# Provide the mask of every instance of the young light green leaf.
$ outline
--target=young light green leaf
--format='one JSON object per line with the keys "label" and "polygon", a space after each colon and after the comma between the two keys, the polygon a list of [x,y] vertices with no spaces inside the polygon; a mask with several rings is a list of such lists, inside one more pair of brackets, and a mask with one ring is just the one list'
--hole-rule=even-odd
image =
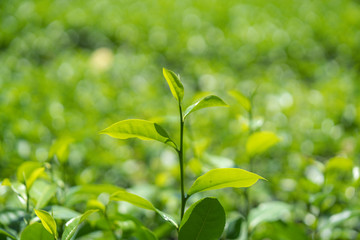
{"label": "young light green leaf", "polygon": [[20,240],[54,240],[54,237],[45,229],[41,223],[36,222],[26,227],[22,232],[20,238]]}
{"label": "young light green leaf", "polygon": [[42,224],[47,231],[53,235],[56,240],[57,238],[57,228],[56,223],[54,219],[50,214],[43,210],[36,210],[35,208],[35,213],[40,219]]}
{"label": "young light green leaf", "polygon": [[223,208],[217,199],[208,197],[200,200],[192,205],[185,213],[183,218],[181,222],[179,233],[179,240],[215,240],[219,239],[223,231],[225,224],[225,212]]}
{"label": "young light green leaf", "polygon": [[271,147],[280,141],[280,139],[275,133],[266,131],[262,131],[260,132],[256,132],[251,135],[248,139],[246,145],[246,151],[248,155],[248,156],[252,157],[256,155],[260,154],[264,152]]}
{"label": "young light green leaf", "polygon": [[228,106],[223,100],[218,97],[214,95],[210,95],[198,101],[187,108],[184,113],[184,119],[191,113],[204,108],[220,106]]}
{"label": "young light green leaf", "polygon": [[0,228],[0,235],[4,235],[12,239],[16,240],[17,238],[13,235],[4,229]]}
{"label": "young light green leaf", "polygon": [[154,207],[152,203],[145,199],[135,194],[125,191],[118,191],[111,196],[110,200],[115,201],[124,201],[132,204],[138,207],[145,209],[154,211],[158,213],[164,220],[169,222],[175,226],[176,228],[178,227],[176,223],[173,218]]}
{"label": "young light green leaf", "polygon": [[229,94],[236,99],[243,108],[248,112],[251,110],[251,103],[249,99],[240,92],[235,90],[231,90],[230,92],[229,90]]}
{"label": "young light green leaf", "polygon": [[38,168],[34,170],[31,174],[27,180],[26,178],[26,185],[27,189],[30,189],[37,178],[38,178],[42,175],[45,170],[45,168],[43,167],[39,168]]}
{"label": "young light green leaf", "polygon": [[30,194],[35,201],[36,201],[36,205],[35,208],[38,209],[45,207],[50,200],[56,193],[57,189],[57,185],[53,183],[53,184],[43,181],[36,181],[33,185],[31,189]]}
{"label": "young light green leaf", "polygon": [[68,150],[69,145],[74,141],[74,139],[70,137],[63,137],[61,138],[56,140],[53,144],[50,149],[48,158],[52,158],[55,154],[56,155],[60,162],[65,162],[67,159],[69,151]]}
{"label": "young light green leaf", "polygon": [[163,69],[163,74],[168,84],[172,94],[178,101],[180,104],[182,100],[184,93],[184,89],[183,85],[180,80],[180,77],[173,72],[164,68]]}
{"label": "young light green leaf", "polygon": [[111,196],[110,200],[115,201],[123,201],[128,202],[138,207],[146,209],[156,211],[156,209],[151,202],[135,194],[125,191],[118,191]]}
{"label": "young light green leaf", "polygon": [[98,210],[88,210],[83,214],[74,218],[70,219],[65,225],[64,233],[63,234],[61,239],[64,240],[70,240],[75,235],[76,231],[81,223],[85,220],[88,216],[97,211]]}
{"label": "young light green leaf", "polygon": [[100,134],[106,134],[112,137],[119,139],[138,138],[142,140],[155,140],[169,145],[176,148],[175,144],[170,138],[166,131],[162,127],[156,123],[144,120],[136,119],[126,120],[120,121],[101,131]]}
{"label": "young light green leaf", "polygon": [[257,174],[241,169],[237,168],[219,168],[217,169],[213,169],[196,179],[196,180],[189,190],[188,193],[189,196],[195,193],[205,191],[218,189],[230,187],[236,188],[245,187],[249,187],[256,183],[260,179],[265,179]]}
{"label": "young light green leaf", "polygon": [[9,179],[7,178],[3,179],[3,181],[1,183],[2,186],[6,186],[11,187],[11,183]]}
{"label": "young light green leaf", "polygon": [[345,171],[343,172],[350,171],[353,167],[353,162],[351,159],[343,157],[333,157],[335,158],[331,158],[326,164],[326,171],[334,170],[335,171]]}
{"label": "young light green leaf", "polygon": [[33,182],[42,174],[43,170],[41,170],[42,168],[42,164],[39,162],[30,161],[26,161],[19,166],[17,170],[17,177],[18,181],[24,183],[26,180],[27,189],[30,189]]}

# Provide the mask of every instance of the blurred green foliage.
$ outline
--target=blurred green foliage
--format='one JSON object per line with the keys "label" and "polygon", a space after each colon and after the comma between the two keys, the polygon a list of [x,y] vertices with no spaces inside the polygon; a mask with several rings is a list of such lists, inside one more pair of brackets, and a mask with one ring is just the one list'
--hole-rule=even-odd
{"label": "blurred green foliage", "polygon": [[[360,60],[360,2],[354,0],[304,1],[251,1],[189,0],[167,1],[64,0],[46,1],[6,0],[0,3],[0,178],[16,179],[16,169],[25,161],[47,162],[51,164],[47,171],[53,170],[54,179],[70,186],[89,184],[111,184],[135,190],[169,212],[178,211],[178,165],[175,153],[156,142],[149,144],[138,141],[119,141],[98,134],[100,130],[119,120],[131,118],[146,119],[162,123],[177,140],[177,107],[162,76],[162,66],[171,69],[180,74],[187,91],[184,98],[185,106],[211,92],[221,96],[232,107],[194,113],[189,122],[185,143],[188,180],[214,167],[240,166],[245,169],[249,167],[245,144],[248,137],[249,123],[246,111],[228,92],[237,89],[248,97],[257,89],[252,101],[254,126],[258,130],[273,131],[282,141],[265,153],[254,158],[253,170],[270,181],[255,185],[251,190],[253,204],[275,200],[285,202],[293,208],[290,213],[258,226],[252,238],[290,239],[296,231],[299,236],[316,234],[324,239],[355,239],[360,231],[359,212],[359,188]],[[242,208],[241,191],[232,190],[218,196],[226,211],[230,213]],[[162,220],[153,214],[146,220],[141,212],[127,207],[120,207],[124,214],[133,213],[141,216],[144,225],[152,229]],[[0,187],[0,211],[13,206],[11,192]],[[73,208],[83,210],[84,206],[80,205]],[[56,171],[56,166],[65,171]],[[63,179],[61,172],[67,172]]]}

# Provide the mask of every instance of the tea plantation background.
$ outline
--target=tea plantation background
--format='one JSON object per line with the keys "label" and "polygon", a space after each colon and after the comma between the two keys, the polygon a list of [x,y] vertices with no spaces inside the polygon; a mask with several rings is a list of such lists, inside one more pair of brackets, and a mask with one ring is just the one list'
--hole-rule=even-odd
{"label": "tea plantation background", "polygon": [[[37,162],[46,167],[45,172],[34,182],[34,203],[39,201],[36,194],[47,186],[57,185],[42,208],[50,212],[50,207],[56,205],[81,213],[102,201],[108,190],[114,186],[125,188],[152,201],[156,207],[177,216],[180,202],[178,161],[173,150],[159,143],[136,140],[118,140],[99,134],[100,130],[120,120],[135,118],[147,119],[164,125],[171,136],[179,140],[177,106],[162,75],[162,68],[166,67],[179,74],[186,89],[184,99],[185,106],[210,93],[220,96],[231,107],[203,110],[193,114],[186,126],[187,130],[185,135],[186,189],[200,175],[213,168],[236,167],[250,170],[249,158],[246,153],[246,143],[249,136],[249,120],[247,110],[230,93],[235,90],[250,98],[254,91],[252,125],[255,131],[272,131],[282,140],[253,159],[251,170],[267,179],[249,188],[252,210],[251,239],[359,239],[360,223],[359,181],[360,67],[360,2],[345,0],[315,1],[260,1],[179,0],[175,1],[82,0],[68,1],[63,0],[47,1],[5,0],[0,2],[0,179],[0,228],[16,235],[24,228],[23,213],[25,206],[4,182],[6,178],[13,184],[20,184],[22,176],[18,172],[24,162]],[[120,202],[109,204],[118,236],[122,239],[132,239],[131,220],[116,218],[115,214],[127,214],[137,219],[160,239],[175,239],[176,231],[154,213]],[[240,189],[227,189],[202,194],[218,197],[227,214],[227,227],[221,239],[245,239],[230,228],[243,229],[235,220],[244,212],[244,191]],[[112,239],[111,229],[101,224],[101,215],[95,212],[79,231],[76,239]],[[91,189],[71,198],[71,192],[79,186],[87,186]],[[201,198],[189,199],[191,204]],[[7,238],[0,233],[0,239]]]}

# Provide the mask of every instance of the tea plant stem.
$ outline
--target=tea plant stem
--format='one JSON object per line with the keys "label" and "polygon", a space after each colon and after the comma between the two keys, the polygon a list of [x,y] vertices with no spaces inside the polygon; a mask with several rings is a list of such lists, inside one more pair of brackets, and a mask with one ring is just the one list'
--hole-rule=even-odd
{"label": "tea plant stem", "polygon": [[30,195],[28,187],[27,187],[25,183],[26,191],[26,215],[27,213],[26,221],[26,225],[29,225],[30,223]]}
{"label": "tea plant stem", "polygon": [[185,206],[187,199],[186,195],[185,197],[184,184],[184,180],[183,153],[183,141],[184,125],[184,121],[183,117],[181,104],[179,102],[179,106],[180,124],[180,148],[178,151],[179,160],[180,168],[181,196],[181,221],[182,219],[184,214]]}

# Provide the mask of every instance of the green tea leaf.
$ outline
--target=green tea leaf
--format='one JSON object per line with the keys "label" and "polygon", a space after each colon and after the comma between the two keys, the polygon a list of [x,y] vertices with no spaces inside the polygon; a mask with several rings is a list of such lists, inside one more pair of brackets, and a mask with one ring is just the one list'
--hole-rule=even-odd
{"label": "green tea leaf", "polygon": [[57,228],[56,223],[54,219],[50,214],[43,210],[36,210],[35,208],[35,213],[40,219],[42,224],[47,231],[53,235],[56,240],[57,237]]}
{"label": "green tea leaf", "polygon": [[135,194],[125,191],[118,191],[111,196],[110,200],[115,201],[124,201],[141,208],[154,211],[158,213],[164,220],[169,222],[175,226],[176,228],[178,227],[175,220],[173,218],[154,207],[152,203],[145,199]]}
{"label": "green tea leaf", "polygon": [[83,214],[74,218],[71,219],[67,222],[66,222],[64,231],[61,239],[64,240],[69,240],[75,235],[76,231],[81,223],[85,220],[88,216],[97,211],[98,210],[88,210]]}
{"label": "green tea leaf", "polygon": [[353,165],[354,165],[352,160],[344,157],[333,157],[335,158],[331,158],[326,164],[326,169],[327,171],[332,170],[341,170],[345,172],[347,171],[351,172],[352,167],[353,169]]}
{"label": "green tea leaf", "polygon": [[13,235],[7,231],[3,229],[0,228],[0,235],[4,235],[12,239],[16,240],[17,238]]}
{"label": "green tea leaf", "polygon": [[26,185],[27,189],[30,189],[35,180],[43,173],[45,169],[43,168],[41,163],[38,162],[28,161],[26,162],[25,162],[18,167],[17,174],[17,178],[19,182],[26,182]]}
{"label": "green tea leaf", "polygon": [[137,226],[137,227],[134,234],[133,234],[137,239],[146,240],[156,240],[158,239],[152,231],[147,228],[143,226]]}
{"label": "green tea leaf", "polygon": [[242,225],[243,224],[245,220],[243,216],[240,216],[235,219],[229,222],[228,226],[226,230],[226,239],[238,239],[239,236],[241,231]]}
{"label": "green tea leaf", "polygon": [[163,74],[168,84],[172,94],[178,101],[179,103],[182,101],[184,93],[184,89],[183,85],[180,80],[180,77],[177,75],[172,71],[163,68]]}
{"label": "green tea leaf", "polygon": [[244,187],[249,187],[256,183],[260,179],[265,179],[260,176],[256,174],[242,169],[234,168],[219,168],[217,169],[213,169],[196,179],[196,180],[189,190],[188,193],[189,196],[195,193],[205,191],[224,188],[231,187],[237,188]]}
{"label": "green tea leaf", "polygon": [[218,97],[214,95],[210,95],[202,99],[188,107],[185,111],[184,115],[184,119],[191,113],[204,108],[220,106],[228,106],[223,100]]}
{"label": "green tea leaf", "polygon": [[200,200],[192,205],[185,213],[183,218],[181,222],[179,233],[179,240],[215,240],[219,239],[223,231],[225,224],[225,212],[219,201],[215,198],[209,198],[209,197]]}
{"label": "green tea leaf", "polygon": [[111,196],[110,200],[115,201],[123,201],[128,202],[138,207],[146,209],[156,211],[156,209],[151,202],[135,194],[125,191],[118,191]]}
{"label": "green tea leaf", "polygon": [[264,152],[271,147],[280,141],[279,137],[275,134],[276,133],[265,131],[261,131],[263,132],[256,132],[251,135],[248,139],[246,145],[246,151],[249,156],[252,157],[256,155],[260,154]]}
{"label": "green tea leaf", "polygon": [[51,158],[55,155],[56,155],[60,162],[65,162],[68,156],[68,146],[75,140],[69,137],[62,137],[54,142],[50,149],[49,156],[49,158]]}
{"label": "green tea leaf", "polygon": [[11,183],[9,179],[7,178],[5,178],[1,183],[2,186],[6,186],[11,187]]}
{"label": "green tea leaf", "polygon": [[29,190],[30,189],[37,178],[41,176],[41,175],[45,170],[45,168],[43,167],[36,169],[32,172],[30,176],[26,181],[26,186]]}
{"label": "green tea leaf", "polygon": [[284,202],[276,201],[272,201],[274,202],[269,202],[260,204],[257,208],[253,208],[250,213],[249,216],[249,229],[253,229],[260,224],[264,222],[273,222],[279,220],[285,220],[285,218],[289,217],[291,213],[291,206],[288,204]]}
{"label": "green tea leaf", "polygon": [[251,103],[249,99],[240,92],[235,90],[231,90],[230,92],[229,90],[229,94],[236,99],[241,106],[248,112],[251,110]]}
{"label": "green tea leaf", "polygon": [[45,229],[41,223],[36,222],[26,227],[21,234],[20,239],[21,240],[54,240],[54,237]]}
{"label": "green tea leaf", "polygon": [[47,205],[47,204],[50,200],[55,194],[57,190],[57,185],[53,183],[53,184],[48,183],[45,181],[36,181],[33,185],[31,189],[30,194],[35,201],[36,201],[36,205],[35,208],[37,209],[42,208]]}
{"label": "green tea leaf", "polygon": [[136,119],[126,120],[120,121],[101,131],[100,134],[106,134],[112,137],[119,139],[138,138],[142,140],[155,140],[169,145],[176,148],[176,146],[170,138],[165,130],[161,126],[156,123],[144,120]]}

